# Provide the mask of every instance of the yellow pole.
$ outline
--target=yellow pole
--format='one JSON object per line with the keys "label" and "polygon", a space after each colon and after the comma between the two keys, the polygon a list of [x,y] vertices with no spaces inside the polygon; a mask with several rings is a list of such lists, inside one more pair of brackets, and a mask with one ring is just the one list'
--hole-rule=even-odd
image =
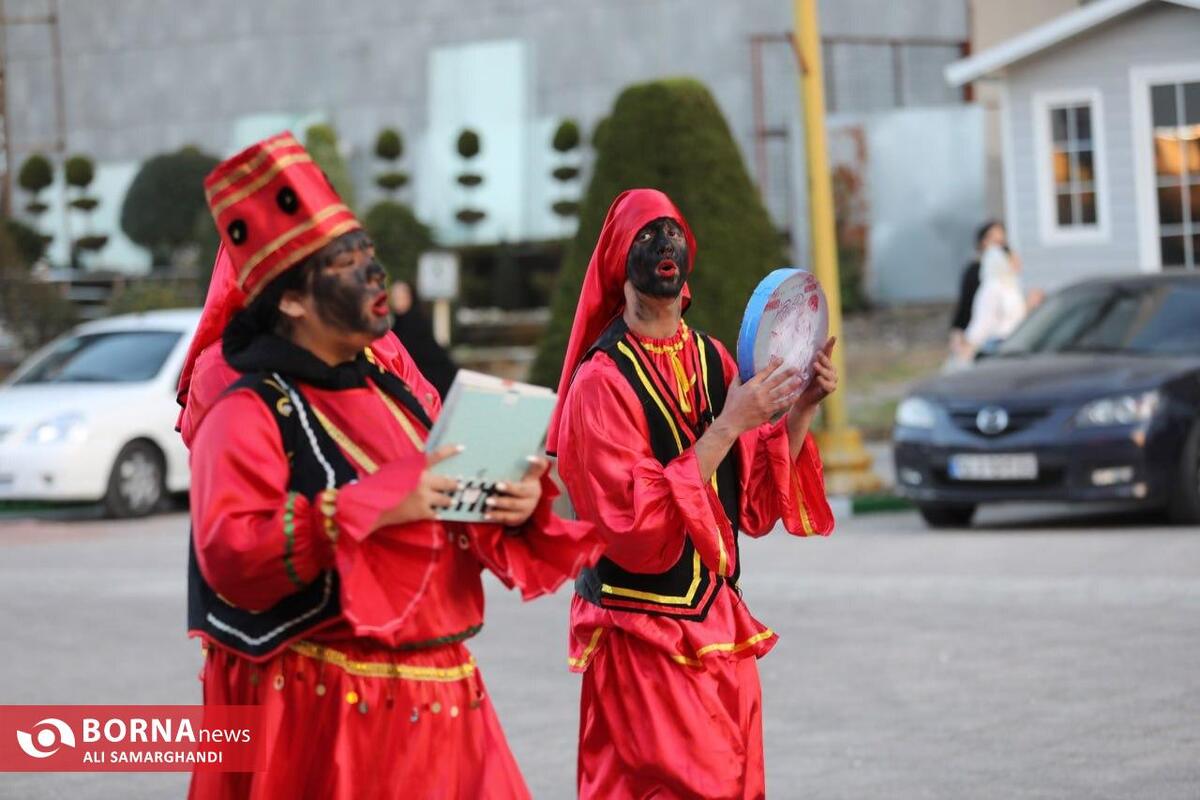
{"label": "yellow pole", "polygon": [[876,490],[881,484],[871,469],[872,459],[864,447],[859,431],[849,425],[845,402],[846,376],[844,366],[841,305],[833,199],[826,140],[825,107],[822,58],[816,0],[794,0],[794,41],[800,64],[799,81],[806,154],[806,170],[809,188],[810,233],[813,271],[822,285],[828,301],[830,333],[840,338],[832,358],[841,379],[841,389],[823,403],[824,426],[816,434],[824,463],[827,490],[832,494],[850,494]]}

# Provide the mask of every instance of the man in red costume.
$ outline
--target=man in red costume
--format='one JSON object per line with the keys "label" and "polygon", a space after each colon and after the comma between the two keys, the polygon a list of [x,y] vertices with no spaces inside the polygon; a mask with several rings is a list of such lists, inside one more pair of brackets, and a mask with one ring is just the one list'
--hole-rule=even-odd
{"label": "man in red costume", "polygon": [[523,798],[529,796],[465,642],[482,626],[481,568],[487,567],[528,598],[551,591],[597,555],[600,545],[586,525],[564,522],[549,511],[555,493],[541,461],[493,502],[489,524],[442,524],[436,512],[450,505],[456,482],[429,471],[455,448],[425,455],[425,439],[439,409],[437,396],[391,333],[384,274],[368,236],[297,141],[288,133],[259,143],[220,165],[205,181],[208,201],[223,242],[205,312],[181,381],[182,427],[192,448],[192,542],[189,581],[189,629],[206,643],[204,703],[262,706],[266,770],[252,774],[195,773],[189,795],[194,798]]}
{"label": "man in red costume", "polygon": [[764,536],[780,521],[789,532],[802,536],[830,534],[834,522],[825,497],[820,457],[808,431],[819,402],[837,386],[829,342],[814,362],[815,380],[802,391],[796,374],[775,362],[742,386],[733,359],[718,341],[688,327],[682,316],[691,300],[685,281],[695,262],[696,244],[682,215],[662,192],[643,189],[624,192],[612,204],[587,270],[572,330],[548,443],[579,518],[595,524],[608,541],[605,557],[577,579],[570,624],[570,667],[583,675],[577,788],[581,798],[758,798],[765,794],[759,685],[756,659],[769,651],[778,637],[750,614],[738,591],[739,557],[737,533]]}

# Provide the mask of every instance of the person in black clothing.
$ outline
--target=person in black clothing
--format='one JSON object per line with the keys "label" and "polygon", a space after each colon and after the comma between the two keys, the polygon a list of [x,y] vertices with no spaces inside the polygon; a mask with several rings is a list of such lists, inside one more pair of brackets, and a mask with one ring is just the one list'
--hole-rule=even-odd
{"label": "person in black clothing", "polygon": [[424,376],[436,389],[444,401],[459,368],[433,336],[431,323],[414,301],[411,289],[407,283],[396,281],[390,289],[390,302],[394,317],[392,329],[413,359]]}

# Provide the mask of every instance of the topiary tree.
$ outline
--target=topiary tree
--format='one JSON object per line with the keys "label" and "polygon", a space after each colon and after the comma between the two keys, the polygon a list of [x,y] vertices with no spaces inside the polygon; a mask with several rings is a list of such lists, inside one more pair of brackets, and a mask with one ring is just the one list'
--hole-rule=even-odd
{"label": "topiary tree", "polygon": [[434,242],[430,229],[417,218],[407,205],[391,201],[383,201],[372,206],[367,212],[363,220],[364,225],[375,243],[377,259],[387,271],[391,280],[402,280],[411,284],[415,282],[417,270],[417,262],[421,253],[433,248]]}
{"label": "topiary tree", "polygon": [[714,335],[732,350],[746,303],[757,282],[771,270],[787,263],[781,237],[758,196],[725,120],[709,91],[699,82],[689,79],[670,79],[628,86],[618,97],[608,122],[603,123],[591,179],[582,203],[579,229],[565,251],[552,300],[552,316],[532,371],[532,380],[545,385],[556,385],[585,270],[609,205],[622,190],[641,187],[657,188],[669,195],[685,216],[697,239],[696,269],[689,281],[695,300],[687,316],[690,325]]}
{"label": "topiary tree", "polygon": [[355,205],[355,192],[348,168],[340,152],[337,132],[332,126],[325,124],[317,124],[309,127],[305,134],[305,146],[314,161],[324,172],[343,202],[352,209]]}
{"label": "topiary tree", "polygon": [[[53,164],[43,155],[39,153],[34,153],[23,162],[18,173],[18,184],[32,196],[25,208],[26,212],[32,216],[36,222],[48,210],[49,206],[41,200],[40,196],[42,191],[52,185],[54,178]],[[54,237],[42,235],[43,246],[48,246]]]}
{"label": "topiary tree", "polygon": [[382,189],[388,193],[389,197],[394,198],[396,191],[408,184],[409,176],[406,172],[398,169],[396,163],[403,157],[404,145],[402,134],[395,129],[387,128],[379,133],[375,145],[375,153],[377,157],[385,162],[386,170],[375,178],[375,182]]}
{"label": "topiary tree", "polygon": [[[464,171],[456,177],[457,182],[469,193],[484,182],[483,176],[470,170],[470,163],[481,151],[481,141],[479,135],[471,129],[465,129],[459,133],[456,144],[457,153],[465,160]],[[460,222],[472,228],[486,217],[486,212],[471,205],[469,194],[464,206],[455,215]]]}
{"label": "topiary tree", "polygon": [[[571,156],[581,143],[581,133],[578,125],[574,120],[564,119],[557,128],[552,138],[552,147],[559,155],[559,164],[550,172],[563,191],[569,191],[572,183],[578,178],[581,171]],[[560,217],[567,218],[577,216],[579,209],[578,200],[567,197],[561,197],[552,203],[551,208]]]}
{"label": "topiary tree", "polygon": [[186,147],[177,152],[153,157],[144,163],[129,187],[121,209],[120,225],[129,239],[150,251],[155,267],[172,265],[184,248],[195,246],[198,218],[208,214],[202,180],[218,164],[218,159],[193,147]]}
{"label": "topiary tree", "polygon": [[[94,234],[91,230],[91,214],[100,203],[96,197],[87,195],[87,191],[95,177],[95,165],[87,156],[76,155],[69,158],[64,164],[64,173],[67,184],[75,191],[76,196],[69,202],[69,206],[85,215],[85,229],[87,233],[74,241],[73,248],[77,251],[95,252],[103,248],[108,241],[108,236]],[[73,257],[71,262],[75,263],[77,259]]]}

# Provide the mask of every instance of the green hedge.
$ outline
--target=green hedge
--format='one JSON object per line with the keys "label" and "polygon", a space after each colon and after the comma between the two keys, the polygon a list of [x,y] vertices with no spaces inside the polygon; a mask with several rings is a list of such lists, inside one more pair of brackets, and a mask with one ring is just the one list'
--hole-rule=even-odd
{"label": "green hedge", "polygon": [[596,160],[589,186],[582,202],[578,232],[566,250],[553,296],[552,318],[532,370],[533,381],[553,387],[557,382],[584,273],[610,203],[624,189],[644,187],[660,189],[670,196],[686,218],[698,241],[698,256],[690,283],[695,302],[687,315],[688,323],[719,338],[732,351],[743,311],[755,284],[768,272],[787,263],[782,240],[751,181],[725,119],[707,88],[692,79],[669,79],[629,86],[620,94],[596,141]]}

